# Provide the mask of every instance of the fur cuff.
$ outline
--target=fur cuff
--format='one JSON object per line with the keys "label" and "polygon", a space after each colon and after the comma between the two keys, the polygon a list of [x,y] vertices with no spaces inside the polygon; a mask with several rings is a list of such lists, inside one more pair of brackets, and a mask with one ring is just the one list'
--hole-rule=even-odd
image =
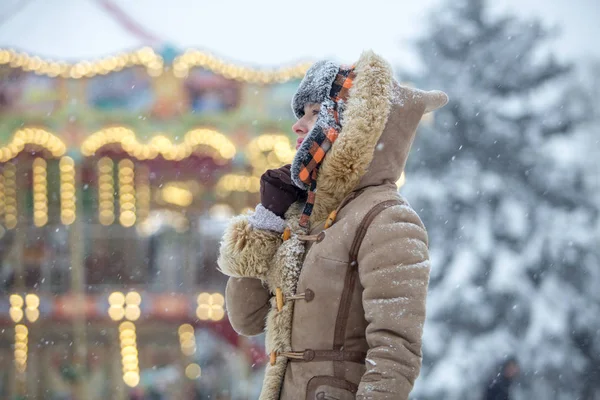
{"label": "fur cuff", "polygon": [[248,219],[250,225],[254,228],[272,231],[276,232],[281,233],[285,230],[286,226],[285,220],[281,218],[269,210],[265,208],[262,204],[258,204],[255,209],[254,214],[250,215]]}
{"label": "fur cuff", "polygon": [[254,229],[249,223],[247,216],[242,215],[233,218],[224,233],[221,243],[219,257],[217,261],[220,271],[226,275],[234,277],[244,277],[265,279],[270,266],[271,261],[282,241],[280,234],[266,230],[258,229]]}

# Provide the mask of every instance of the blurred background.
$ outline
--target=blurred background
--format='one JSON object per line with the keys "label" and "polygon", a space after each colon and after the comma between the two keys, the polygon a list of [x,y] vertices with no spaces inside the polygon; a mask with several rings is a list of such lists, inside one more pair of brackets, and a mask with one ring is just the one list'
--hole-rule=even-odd
{"label": "blurred background", "polygon": [[[510,391],[511,399],[600,399],[600,45],[600,3],[596,0],[507,0],[499,3],[480,0],[393,2],[378,0],[321,3],[315,0],[285,4],[272,0],[241,2],[86,0],[0,0],[0,399],[256,399],[266,360],[262,337],[239,338],[228,324],[223,297],[226,278],[215,269],[219,240],[230,216],[252,209],[258,202],[259,178],[263,171],[290,162],[294,154],[290,100],[306,69],[321,57],[352,64],[363,49],[372,48],[390,61],[403,84],[447,91],[451,103],[423,120],[400,188],[429,229],[432,267],[422,371],[412,395],[414,399],[485,399],[487,388]],[[332,38],[332,26],[322,21],[340,21]]]}

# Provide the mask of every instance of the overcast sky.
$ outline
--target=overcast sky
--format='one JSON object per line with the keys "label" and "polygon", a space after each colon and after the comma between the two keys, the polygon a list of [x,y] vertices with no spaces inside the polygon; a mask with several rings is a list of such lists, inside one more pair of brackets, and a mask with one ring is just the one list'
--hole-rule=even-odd
{"label": "overcast sky", "polygon": [[[112,0],[148,31],[166,42],[182,49],[192,47],[211,51],[231,61],[264,66],[273,66],[329,57],[344,62],[353,62],[364,48],[373,48],[395,64],[410,67],[417,65],[409,43],[425,29],[427,13],[441,0],[400,1],[396,0],[329,1],[321,0],[288,1],[274,0],[230,1],[172,0]],[[0,0],[0,47],[12,47],[45,57],[73,61],[96,58],[135,48],[148,44],[122,27],[93,0]],[[492,2],[494,11],[509,11],[525,17],[539,17],[550,26],[558,26],[563,34],[554,42],[553,49],[557,54],[569,58],[578,58],[590,54],[600,59],[600,0],[502,0]]]}

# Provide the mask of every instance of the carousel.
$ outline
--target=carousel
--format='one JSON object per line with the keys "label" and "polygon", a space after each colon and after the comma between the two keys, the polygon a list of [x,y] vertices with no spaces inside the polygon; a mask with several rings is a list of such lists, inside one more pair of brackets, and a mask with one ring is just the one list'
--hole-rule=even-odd
{"label": "carousel", "polygon": [[0,47],[0,309],[0,398],[89,399],[123,399],[153,393],[178,399],[219,394],[223,398],[251,398],[254,373],[265,361],[259,341],[238,338],[227,321],[224,305],[225,278],[216,270],[218,243],[228,217],[252,209],[259,200],[259,176],[264,170],[289,163],[294,156],[290,128],[294,120],[288,103],[308,65],[302,64],[270,71],[232,64],[210,54],[193,49],[181,52],[167,45],[159,49],[149,47],[90,61],[62,62]]}
{"label": "carousel", "polygon": [[[309,64],[303,63],[272,69],[236,64],[216,55],[156,38],[112,0],[63,1],[51,2],[15,2],[0,17],[0,366],[0,399],[63,399],[257,399],[266,358],[262,338],[238,338],[227,320],[224,299],[225,277],[216,270],[219,240],[229,217],[252,209],[259,202],[260,174],[291,162],[295,154],[290,101]],[[103,49],[98,57],[59,56],[55,59],[42,56],[52,44],[56,55],[65,47],[81,46],[78,54],[88,53],[88,42]],[[68,40],[41,40],[57,31],[42,21],[52,21],[70,35]],[[104,42],[126,44],[132,51],[107,52]],[[37,52],[23,50],[38,39]],[[27,25],[29,35],[14,35]],[[95,40],[102,31],[103,41]]]}

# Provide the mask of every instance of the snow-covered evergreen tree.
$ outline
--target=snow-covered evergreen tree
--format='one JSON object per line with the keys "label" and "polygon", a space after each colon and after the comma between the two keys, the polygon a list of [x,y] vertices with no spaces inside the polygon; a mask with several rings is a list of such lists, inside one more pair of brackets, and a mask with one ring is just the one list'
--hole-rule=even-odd
{"label": "snow-covered evergreen tree", "polygon": [[[424,340],[424,366],[412,397],[420,399],[481,399],[485,385],[493,375],[498,364],[508,356],[517,356],[522,374],[512,389],[517,399],[591,399],[600,394],[600,275],[599,164],[598,93],[574,80],[575,71],[554,59],[544,47],[552,35],[537,21],[525,21],[513,16],[491,16],[484,0],[457,0],[446,3],[432,15],[430,30],[417,44],[425,68],[417,80],[419,86],[445,90],[450,95],[450,103],[436,114],[432,125],[419,133],[407,171],[407,184],[402,190],[420,212],[429,231],[433,267]],[[596,124],[584,122],[596,118]]]}

